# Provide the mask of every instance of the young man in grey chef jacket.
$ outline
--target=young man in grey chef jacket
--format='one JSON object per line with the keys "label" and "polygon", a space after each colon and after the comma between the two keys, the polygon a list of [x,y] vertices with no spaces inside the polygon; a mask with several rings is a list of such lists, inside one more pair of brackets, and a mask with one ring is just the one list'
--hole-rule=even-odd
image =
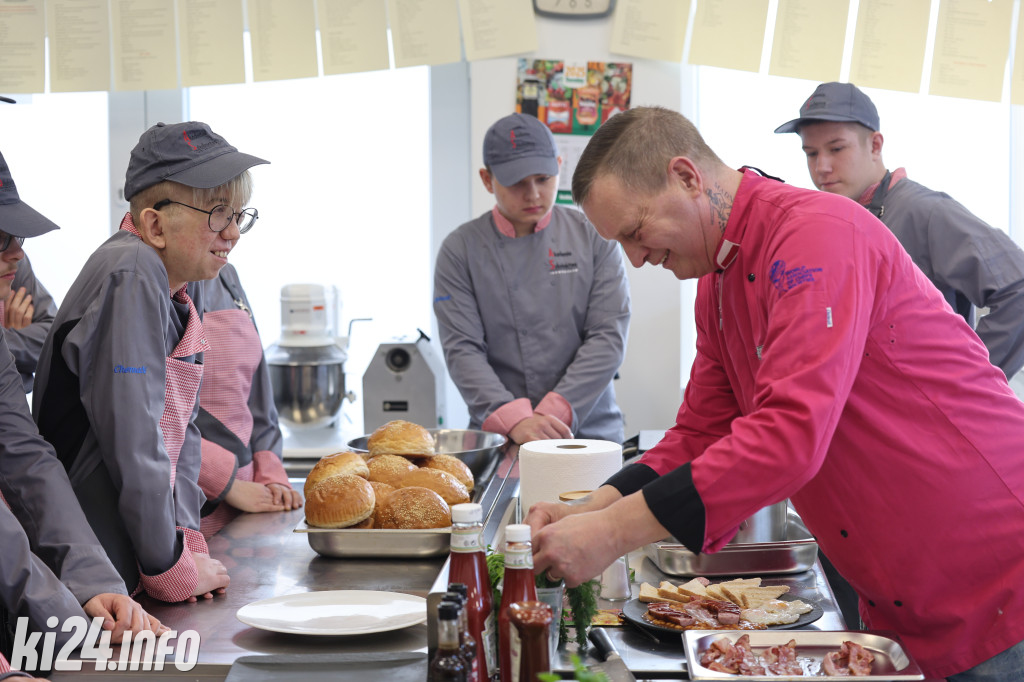
{"label": "young man in grey chef jacket", "polygon": [[[799,134],[811,178],[818,189],[848,197],[864,205],[892,231],[916,264],[935,285],[955,311],[973,327],[989,351],[990,360],[1011,380],[1024,365],[1024,252],[1002,231],[991,227],[945,193],[932,190],[909,179],[903,167],[888,171],[882,159],[883,138],[878,111],[868,96],[851,83],[832,82],[820,84],[800,108],[798,117],[778,127],[774,132]],[[989,312],[978,320],[977,309],[987,308]]]}
{"label": "young man in grey chef jacket", "polygon": [[504,434],[517,443],[554,438],[590,438],[622,442],[623,416],[616,402],[612,380],[623,360],[630,315],[629,289],[622,257],[617,245],[601,238],[579,211],[555,205],[560,161],[553,134],[537,117],[516,113],[496,121],[485,134],[480,179],[497,201],[493,209],[456,229],[444,240],[435,266],[434,305],[447,367],[470,411],[470,427]]}
{"label": "young man in grey chef jacket", "polygon": [[[0,505],[0,608],[4,625],[13,628],[17,618],[28,617],[29,632],[54,632],[60,648],[73,633],[61,629],[72,617],[103,617],[116,643],[125,630],[159,629],[161,625],[128,596],[126,588],[86,521],[65,473],[49,444],[40,436],[30,415],[18,369],[7,344],[5,331],[0,327],[0,489],[4,503]],[[25,239],[57,229],[56,225],[21,200],[5,158],[0,154],[0,303],[8,298]],[[10,654],[10,631],[0,632],[3,653]],[[0,654],[0,675],[10,669]],[[47,627],[47,619],[57,617],[57,625]]]}
{"label": "young man in grey chef jacket", "polygon": [[166,602],[191,601],[224,589],[230,581],[224,564],[210,557],[199,526],[203,496],[197,483],[200,460],[200,433],[195,425],[203,352],[209,347],[200,317],[202,287],[195,283],[217,276],[239,238],[256,218],[255,209],[245,209],[251,193],[250,167],[267,161],[240,152],[203,122],[157,124],[144,133],[131,153],[123,192],[131,205],[117,232],[91,255],[60,308],[40,357],[33,398],[33,412],[42,434],[54,445],[92,527],[128,586]]}

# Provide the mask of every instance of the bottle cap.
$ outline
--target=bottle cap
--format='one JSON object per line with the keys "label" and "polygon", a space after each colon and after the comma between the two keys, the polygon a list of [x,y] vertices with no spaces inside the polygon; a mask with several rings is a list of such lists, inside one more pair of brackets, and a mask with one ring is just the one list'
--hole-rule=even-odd
{"label": "bottle cap", "polygon": [[449,584],[448,588],[448,592],[453,592],[460,595],[464,598],[468,598],[468,586],[463,583],[454,582]]}
{"label": "bottle cap", "polygon": [[458,607],[456,604],[442,600],[438,606],[438,616],[440,620],[456,620],[458,617]]}
{"label": "bottle cap", "polygon": [[462,595],[456,592],[449,590],[442,598],[442,602],[446,601],[450,601],[460,606],[464,603],[464,599]]}
{"label": "bottle cap", "polygon": [[482,511],[482,505],[474,503],[464,503],[451,506],[452,523],[469,523],[482,521],[483,516]]}
{"label": "bottle cap", "polygon": [[512,524],[507,526],[506,525],[505,534],[506,540],[510,542],[527,542],[531,540],[531,527],[526,524]]}

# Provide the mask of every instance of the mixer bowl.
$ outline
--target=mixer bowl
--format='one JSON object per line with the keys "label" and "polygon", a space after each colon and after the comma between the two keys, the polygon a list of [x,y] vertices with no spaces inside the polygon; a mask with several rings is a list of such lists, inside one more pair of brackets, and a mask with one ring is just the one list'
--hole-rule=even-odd
{"label": "mixer bowl", "polygon": [[[479,430],[457,429],[428,429],[435,441],[435,453],[457,456],[470,468],[476,478],[480,479],[490,463],[506,442],[506,437],[500,434]],[[348,441],[348,445],[353,451],[368,452],[367,442],[369,434]]]}
{"label": "mixer bowl", "polygon": [[314,429],[329,425],[337,418],[346,395],[343,365],[345,355],[335,347],[289,348],[276,347],[268,350],[267,359],[273,390],[273,396],[280,420],[292,429]]}

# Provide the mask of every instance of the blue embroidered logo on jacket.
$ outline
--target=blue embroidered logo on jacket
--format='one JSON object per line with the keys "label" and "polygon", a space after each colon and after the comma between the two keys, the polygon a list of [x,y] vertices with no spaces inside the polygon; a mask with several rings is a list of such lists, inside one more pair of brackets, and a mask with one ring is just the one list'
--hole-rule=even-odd
{"label": "blue embroidered logo on jacket", "polygon": [[804,282],[815,282],[814,273],[822,272],[822,268],[809,268],[803,265],[788,269],[786,267],[786,262],[782,260],[778,260],[773,263],[770,269],[769,276],[772,283],[780,292],[785,292]]}
{"label": "blue embroidered logo on jacket", "polygon": [[116,365],[114,368],[114,374],[146,374],[148,369],[144,366],[138,367],[127,367],[120,365]]}

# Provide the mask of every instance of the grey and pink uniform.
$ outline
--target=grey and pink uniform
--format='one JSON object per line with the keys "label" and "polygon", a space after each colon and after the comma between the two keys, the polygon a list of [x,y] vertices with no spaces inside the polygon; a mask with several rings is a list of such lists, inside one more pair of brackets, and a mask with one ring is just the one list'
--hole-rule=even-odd
{"label": "grey and pink uniform", "polygon": [[533,233],[516,239],[510,222],[495,209],[457,228],[444,240],[436,262],[433,303],[448,370],[470,410],[470,426],[506,434],[520,420],[536,412],[560,418],[577,437],[623,441],[623,416],[616,402],[612,380],[623,360],[630,316],[629,291],[621,251],[615,243],[602,239],[579,211],[557,206],[539,222]]}
{"label": "grey and pink uniform", "polygon": [[[0,603],[13,618],[28,617],[31,632],[56,632],[58,648],[72,635],[59,630],[71,616],[87,618],[81,605],[100,593],[126,594],[125,585],[114,569],[85,519],[73,493],[66,474],[54,455],[53,449],[39,434],[29,412],[18,371],[5,340],[4,332],[0,329],[0,491],[6,504],[0,504]],[[46,628],[46,619],[56,616],[59,624],[52,628]],[[0,677],[10,669],[0,656]]]}
{"label": "grey and pink uniform", "polygon": [[209,553],[199,529],[199,516],[204,497],[197,483],[200,464],[200,436],[195,421],[206,340],[199,313],[202,286],[192,283],[169,292],[167,272],[157,252],[141,239],[128,213],[119,230],[91,255],[61,306],[40,357],[33,398],[33,412],[42,435],[53,444],[92,527],[130,590],[143,589],[155,598],[173,603],[189,598],[198,585],[198,571],[191,552]]}
{"label": "grey and pink uniform", "polygon": [[202,437],[202,462],[198,482],[208,500],[203,508],[202,529],[204,536],[210,537],[240,512],[223,500],[235,480],[289,485],[282,461],[282,435],[278,425],[278,414],[274,404],[269,372],[264,356],[262,344],[251,314],[251,308],[234,268],[229,264],[222,268],[217,278],[203,282],[203,322],[210,348],[205,354],[205,368],[200,394],[200,412],[197,421]]}

